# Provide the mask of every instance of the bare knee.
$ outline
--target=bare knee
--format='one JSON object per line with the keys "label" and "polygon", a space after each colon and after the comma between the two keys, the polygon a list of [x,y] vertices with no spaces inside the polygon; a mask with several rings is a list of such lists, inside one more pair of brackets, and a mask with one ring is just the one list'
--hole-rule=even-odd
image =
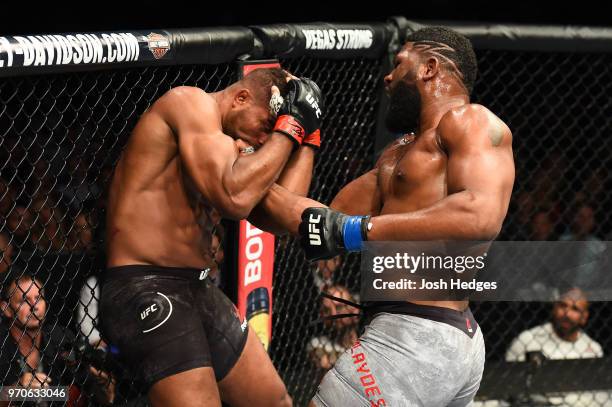
{"label": "bare knee", "polygon": [[221,404],[216,381],[211,367],[198,368],[176,374],[162,379],[154,384],[148,392],[149,403],[154,407],[183,407],[200,406],[204,405],[209,406],[220,406]]}
{"label": "bare knee", "polygon": [[293,404],[292,399],[288,393],[286,388],[284,384],[279,380],[279,382],[267,388],[269,390],[262,394],[260,393],[260,400],[253,400],[250,404],[251,406],[274,407],[292,407]]}
{"label": "bare knee", "polygon": [[292,399],[288,393],[286,389],[284,389],[284,394],[281,395],[281,397],[276,405],[278,407],[292,407],[293,403],[292,404]]}

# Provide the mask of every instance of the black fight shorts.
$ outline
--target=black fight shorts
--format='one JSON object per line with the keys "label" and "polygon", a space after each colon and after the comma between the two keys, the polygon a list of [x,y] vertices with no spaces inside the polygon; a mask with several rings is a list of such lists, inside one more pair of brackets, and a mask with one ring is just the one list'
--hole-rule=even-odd
{"label": "black fight shorts", "polygon": [[240,357],[246,343],[248,332],[246,320],[241,319],[235,306],[206,276],[206,272],[196,269],[173,268],[142,265],[113,267],[107,270],[101,292],[100,311],[103,338],[118,350],[118,359],[122,362],[150,387],[159,380],[178,373],[200,367],[213,367],[217,382],[224,378]]}

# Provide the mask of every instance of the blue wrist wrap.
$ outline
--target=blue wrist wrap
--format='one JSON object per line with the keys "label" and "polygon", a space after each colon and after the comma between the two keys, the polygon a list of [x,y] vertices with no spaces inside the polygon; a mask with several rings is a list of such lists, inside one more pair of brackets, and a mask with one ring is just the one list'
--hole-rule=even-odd
{"label": "blue wrist wrap", "polygon": [[361,251],[363,247],[362,224],[362,219],[366,217],[362,216],[348,216],[344,222],[342,231],[343,239],[344,246],[347,251]]}

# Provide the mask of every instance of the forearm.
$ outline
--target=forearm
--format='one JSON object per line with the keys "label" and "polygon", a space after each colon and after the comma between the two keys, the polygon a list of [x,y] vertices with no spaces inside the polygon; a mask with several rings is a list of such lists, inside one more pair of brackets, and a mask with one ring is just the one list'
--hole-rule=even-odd
{"label": "forearm", "polygon": [[280,134],[274,133],[265,145],[256,152],[252,154],[239,156],[234,162],[231,170],[224,178],[224,185],[227,190],[229,196],[233,198],[241,207],[248,208],[247,213],[260,201],[272,185],[278,178],[285,165],[293,147],[293,143],[286,137]]}
{"label": "forearm", "polygon": [[314,200],[294,194],[281,186],[275,184],[271,187],[266,196],[259,205],[258,208],[266,215],[264,229],[270,231],[277,233],[277,234],[287,232],[293,235],[297,235],[302,213],[307,207],[324,207],[326,206]]}
{"label": "forearm", "polygon": [[[293,155],[283,171],[276,184],[284,189],[279,193],[284,194],[285,199],[293,199],[293,195],[302,196],[306,196],[310,186],[314,161],[314,150],[308,146],[303,146]],[[278,212],[285,208],[281,207],[274,207],[275,203],[270,202],[266,203],[270,191],[256,207],[255,207],[249,216],[248,220],[259,228],[277,235],[283,234],[287,232],[282,217]]]}
{"label": "forearm", "polygon": [[427,208],[412,212],[377,216],[370,219],[372,226],[366,237],[371,241],[417,241],[440,240],[492,240],[498,232],[503,218],[496,215],[488,206],[484,200],[467,191],[463,191],[447,197],[435,204]]}
{"label": "forearm", "polygon": [[310,187],[314,163],[315,152],[313,148],[306,146],[302,146],[294,153],[287,164],[276,182],[276,184],[297,195],[302,196],[306,196]]}

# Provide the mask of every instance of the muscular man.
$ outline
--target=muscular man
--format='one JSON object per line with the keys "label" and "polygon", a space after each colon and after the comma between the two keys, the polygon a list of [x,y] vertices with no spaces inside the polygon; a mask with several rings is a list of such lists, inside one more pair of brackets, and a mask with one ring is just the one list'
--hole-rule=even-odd
{"label": "muscular man", "polygon": [[[283,228],[300,237],[308,259],[330,258],[344,250],[361,251],[363,241],[492,240],[499,232],[507,210],[514,180],[514,166],[510,130],[501,120],[483,106],[470,103],[469,98],[477,73],[476,57],[469,40],[454,31],[440,27],[430,27],[414,32],[395,58],[395,67],[385,80],[391,104],[386,119],[388,128],[395,132],[415,132],[402,137],[386,149],[373,169],[344,187],[327,208],[317,202],[293,195],[279,186],[274,186],[261,205],[275,218],[274,229]],[[484,341],[466,301],[439,300],[376,304],[371,310],[372,318],[364,334],[325,376],[313,400],[315,406],[392,405],[439,406],[464,406],[471,402],[479,386],[484,366]]]}
{"label": "muscular man", "polygon": [[[199,88],[183,87],[172,89],[156,101],[138,122],[118,164],[110,187],[107,220],[108,241],[107,245],[108,265],[101,297],[102,334],[108,343],[118,348],[120,358],[136,371],[149,386],[148,396],[153,406],[219,406],[221,399],[233,406],[274,406],[292,404],[284,386],[256,335],[248,330],[246,321],[240,321],[236,308],[207,277],[212,257],[210,252],[211,232],[219,215],[232,219],[242,219],[248,215],[275,181],[304,196],[310,183],[313,158],[312,146],[319,146],[320,92],[314,81],[291,79],[280,69],[259,69],[222,91],[208,94]],[[250,154],[240,154],[248,150],[258,150]],[[283,104],[279,94],[285,94]]]}

